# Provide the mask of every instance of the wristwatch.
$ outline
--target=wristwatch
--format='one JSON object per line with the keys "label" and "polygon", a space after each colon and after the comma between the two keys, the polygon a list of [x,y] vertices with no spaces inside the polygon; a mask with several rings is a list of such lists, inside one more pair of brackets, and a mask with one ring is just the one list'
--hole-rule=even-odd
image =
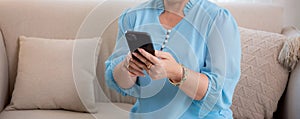
{"label": "wristwatch", "polygon": [[169,81],[170,83],[175,86],[180,86],[182,83],[183,85],[183,83],[187,78],[187,73],[188,71],[186,67],[184,67],[181,63],[183,74],[182,79],[178,82],[173,82],[170,78]]}

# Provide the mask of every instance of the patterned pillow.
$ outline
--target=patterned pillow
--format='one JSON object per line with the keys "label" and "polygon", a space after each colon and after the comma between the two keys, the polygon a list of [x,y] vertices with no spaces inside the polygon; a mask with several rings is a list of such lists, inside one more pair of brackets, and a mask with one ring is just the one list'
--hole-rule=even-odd
{"label": "patterned pillow", "polygon": [[275,111],[276,111],[278,102],[282,95],[285,89],[289,74],[287,70],[282,67],[277,60],[278,55],[286,38],[285,36],[279,34],[261,31],[247,29],[245,28],[240,28],[242,47],[241,78],[235,90],[232,107],[234,118],[248,118],[255,119],[272,118]]}

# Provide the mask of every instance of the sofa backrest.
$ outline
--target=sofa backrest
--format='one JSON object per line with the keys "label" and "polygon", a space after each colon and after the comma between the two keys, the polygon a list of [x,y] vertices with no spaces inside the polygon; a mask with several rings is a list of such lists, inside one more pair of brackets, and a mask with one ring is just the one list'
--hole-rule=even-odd
{"label": "sofa backrest", "polygon": [[277,33],[281,33],[281,32],[283,28],[283,11],[284,11],[283,7],[276,5],[267,4],[247,3],[220,3],[219,5],[224,7],[228,9],[235,18],[239,26],[251,29],[260,30]]}
{"label": "sofa backrest", "polygon": [[5,42],[7,52],[9,67],[9,94],[11,95],[13,89],[16,76],[18,57],[18,37],[21,35],[38,37],[51,38],[74,38],[79,27],[81,23],[94,6],[95,3],[87,2],[89,3],[81,2],[62,2],[40,1],[36,1],[32,2],[26,1],[1,1],[0,6],[0,28],[4,30],[2,30]]}
{"label": "sofa backrest", "polygon": [[[18,57],[18,37],[21,35],[36,37],[51,38],[59,39],[60,38],[70,38],[70,39],[78,37],[93,37],[101,35],[103,32],[102,39],[103,39],[99,58],[99,63],[97,67],[99,82],[103,91],[100,90],[98,100],[104,101],[108,101],[103,94],[105,94],[112,102],[122,102],[133,103],[135,99],[128,97],[123,97],[105,86],[104,77],[104,62],[108,56],[112,53],[115,44],[115,40],[117,32],[117,18],[124,9],[131,7],[137,4],[137,2],[121,1],[116,1],[108,0],[108,2],[103,3],[100,1],[78,1],[60,0],[54,1],[50,0],[28,1],[23,0],[19,1],[13,0],[15,1],[0,1],[0,27],[2,30],[6,47],[9,67],[9,95],[13,94],[12,93],[16,76]],[[220,4],[220,5],[230,9],[240,26],[257,29],[270,31],[279,33],[282,28],[282,10],[280,7],[265,5],[221,4]]]}

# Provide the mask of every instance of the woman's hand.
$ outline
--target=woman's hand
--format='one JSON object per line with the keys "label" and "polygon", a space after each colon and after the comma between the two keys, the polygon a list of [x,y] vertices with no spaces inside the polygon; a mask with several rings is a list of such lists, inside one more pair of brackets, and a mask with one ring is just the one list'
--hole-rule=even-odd
{"label": "woman's hand", "polygon": [[132,58],[132,57],[131,53],[127,53],[129,54],[126,56],[126,58],[123,63],[125,68],[126,68],[128,72],[131,77],[144,76],[145,76],[143,72],[143,68],[141,68],[136,64]]}
{"label": "woman's hand", "polygon": [[179,65],[170,53],[169,53],[156,50],[155,52],[155,56],[147,52],[143,49],[140,48],[138,49],[142,56],[136,53],[133,53],[133,55],[137,57],[139,60],[143,62],[144,63],[137,63],[138,62],[134,60],[133,62],[137,62],[136,63],[139,68],[145,69],[152,79],[156,80],[159,79],[168,78],[175,82],[177,82],[181,80],[182,74],[182,68],[180,64]]}

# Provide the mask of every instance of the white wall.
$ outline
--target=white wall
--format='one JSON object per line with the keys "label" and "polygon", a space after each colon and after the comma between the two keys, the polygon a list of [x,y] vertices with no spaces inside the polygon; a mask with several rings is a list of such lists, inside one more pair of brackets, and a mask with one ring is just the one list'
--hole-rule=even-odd
{"label": "white wall", "polygon": [[276,3],[274,4],[278,4],[283,6],[285,11],[284,14],[284,22],[285,26],[296,26],[299,30],[300,28],[300,0],[272,0]]}

